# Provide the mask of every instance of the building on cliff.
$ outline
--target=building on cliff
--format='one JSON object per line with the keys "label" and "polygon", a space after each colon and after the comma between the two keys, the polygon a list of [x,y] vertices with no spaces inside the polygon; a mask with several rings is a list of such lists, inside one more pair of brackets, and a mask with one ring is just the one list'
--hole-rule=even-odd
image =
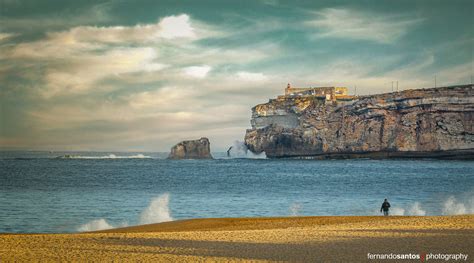
{"label": "building on cliff", "polygon": [[[358,97],[356,96],[348,95],[348,89],[345,87],[321,87],[299,88],[293,88],[289,83],[285,89],[285,95],[278,96],[276,99],[270,99],[269,103],[257,105],[253,108],[253,116],[251,123],[253,129],[258,129],[266,127],[273,124],[286,128],[296,128],[300,123],[298,115],[311,105],[320,105],[316,107],[322,107],[325,105],[338,108],[353,104],[357,101]],[[291,107],[292,111],[287,111],[284,107]]]}
{"label": "building on cliff", "polygon": [[348,89],[345,87],[316,87],[302,88],[298,88],[292,87],[289,83],[285,89],[285,97],[291,97],[312,96],[323,100],[330,101],[335,101],[342,100],[340,101],[354,100],[355,96],[348,95]]}

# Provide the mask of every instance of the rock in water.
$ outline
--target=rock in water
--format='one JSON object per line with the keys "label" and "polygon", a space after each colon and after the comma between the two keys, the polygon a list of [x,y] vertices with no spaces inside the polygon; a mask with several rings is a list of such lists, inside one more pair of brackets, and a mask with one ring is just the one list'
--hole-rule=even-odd
{"label": "rock in water", "polygon": [[372,158],[407,157],[453,158],[458,159],[474,159],[474,87],[469,84],[449,87],[410,90],[367,96],[353,97],[349,100],[331,100],[318,96],[285,95],[256,106],[252,110],[252,129],[247,130],[245,140],[248,149],[255,153],[265,152],[268,158],[294,157],[299,158],[347,158],[368,157]]}
{"label": "rock in water", "polygon": [[213,159],[213,158],[210,152],[210,143],[208,138],[202,137],[201,139],[195,140],[183,141],[179,143],[172,147],[168,159]]}

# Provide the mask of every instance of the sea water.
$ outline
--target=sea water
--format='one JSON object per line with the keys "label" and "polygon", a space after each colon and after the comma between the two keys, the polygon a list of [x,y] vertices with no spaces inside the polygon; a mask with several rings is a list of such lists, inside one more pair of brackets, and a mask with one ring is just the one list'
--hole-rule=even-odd
{"label": "sea water", "polygon": [[[474,213],[474,162],[446,160],[373,160],[369,159],[335,160],[231,159],[220,153],[214,153],[216,160],[166,160],[166,154],[153,153],[89,153],[13,152],[0,152],[0,232],[75,232],[173,220],[197,218],[285,216],[320,215],[380,215],[380,205],[386,197],[392,205],[391,213],[397,215],[436,215]],[[67,154],[71,158],[54,158]]]}

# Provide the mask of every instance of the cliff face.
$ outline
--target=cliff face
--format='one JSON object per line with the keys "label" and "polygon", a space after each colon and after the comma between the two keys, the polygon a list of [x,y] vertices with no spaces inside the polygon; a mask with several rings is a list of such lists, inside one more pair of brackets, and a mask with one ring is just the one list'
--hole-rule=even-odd
{"label": "cliff face", "polygon": [[246,145],[252,152],[257,153],[264,151],[269,158],[290,157],[310,157],[315,158],[338,157],[344,158],[359,157],[429,157],[474,158],[474,87],[470,85],[414,90],[360,97],[353,101],[339,102],[326,101],[311,96],[301,97],[280,97],[252,108],[252,129],[247,130],[245,138]]}
{"label": "cliff face", "polygon": [[210,152],[210,143],[208,139],[203,137],[197,140],[183,141],[179,143],[172,147],[168,159],[211,159],[213,158]]}

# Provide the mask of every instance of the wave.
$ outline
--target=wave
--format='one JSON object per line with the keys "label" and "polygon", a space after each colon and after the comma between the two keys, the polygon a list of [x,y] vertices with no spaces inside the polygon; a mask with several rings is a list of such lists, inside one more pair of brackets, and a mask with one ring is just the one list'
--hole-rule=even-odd
{"label": "wave", "polygon": [[[459,201],[456,197],[452,195],[448,197],[441,203],[439,205],[440,212],[436,211],[437,209],[433,211],[426,211],[419,202],[415,202],[407,207],[393,206],[395,207],[390,208],[390,215],[407,216],[414,216],[437,215],[455,215],[474,214],[474,196],[470,192],[463,200]],[[374,212],[370,214],[378,214],[378,212]]]}
{"label": "wave", "polygon": [[397,215],[401,216],[405,215],[414,216],[424,216],[426,215],[426,211],[425,210],[421,208],[421,206],[419,202],[414,202],[410,207],[406,209],[399,207],[395,207],[391,209],[391,214],[393,215]]}
{"label": "wave", "polygon": [[238,159],[265,159],[267,158],[265,152],[263,152],[259,154],[255,154],[248,149],[244,142],[236,140],[237,141],[234,141],[232,146],[227,150],[227,158]]}
{"label": "wave", "polygon": [[114,154],[108,154],[110,155],[98,156],[91,156],[71,155],[65,155],[57,157],[55,158],[64,159],[150,159],[153,157],[141,154],[140,154],[125,156],[118,156]]}
{"label": "wave", "polygon": [[298,216],[300,212],[302,206],[300,205],[302,204],[296,203],[292,203],[289,208],[290,214],[292,216]]}
{"label": "wave", "polygon": [[97,231],[101,230],[105,230],[115,228],[104,219],[102,218],[100,219],[93,220],[77,228],[78,231],[81,232]]}
{"label": "wave", "polygon": [[140,216],[140,224],[150,224],[171,221],[174,219],[170,216],[169,205],[169,193],[165,193],[157,197],[152,200],[147,208],[143,210]]}
{"label": "wave", "polygon": [[442,214],[445,215],[455,215],[470,214],[474,214],[474,196],[472,196],[469,200],[462,202],[458,201],[454,196],[450,196],[443,204],[442,210]]}
{"label": "wave", "polygon": [[[140,215],[139,220],[139,224],[149,224],[173,221],[173,219],[170,214],[169,205],[169,193],[165,193],[152,199],[149,205],[144,209]],[[104,230],[116,228],[129,226],[129,222],[124,222],[119,225],[114,225],[110,223],[104,218],[92,220],[87,223],[82,225],[77,228],[77,231],[82,232],[86,232]]]}

